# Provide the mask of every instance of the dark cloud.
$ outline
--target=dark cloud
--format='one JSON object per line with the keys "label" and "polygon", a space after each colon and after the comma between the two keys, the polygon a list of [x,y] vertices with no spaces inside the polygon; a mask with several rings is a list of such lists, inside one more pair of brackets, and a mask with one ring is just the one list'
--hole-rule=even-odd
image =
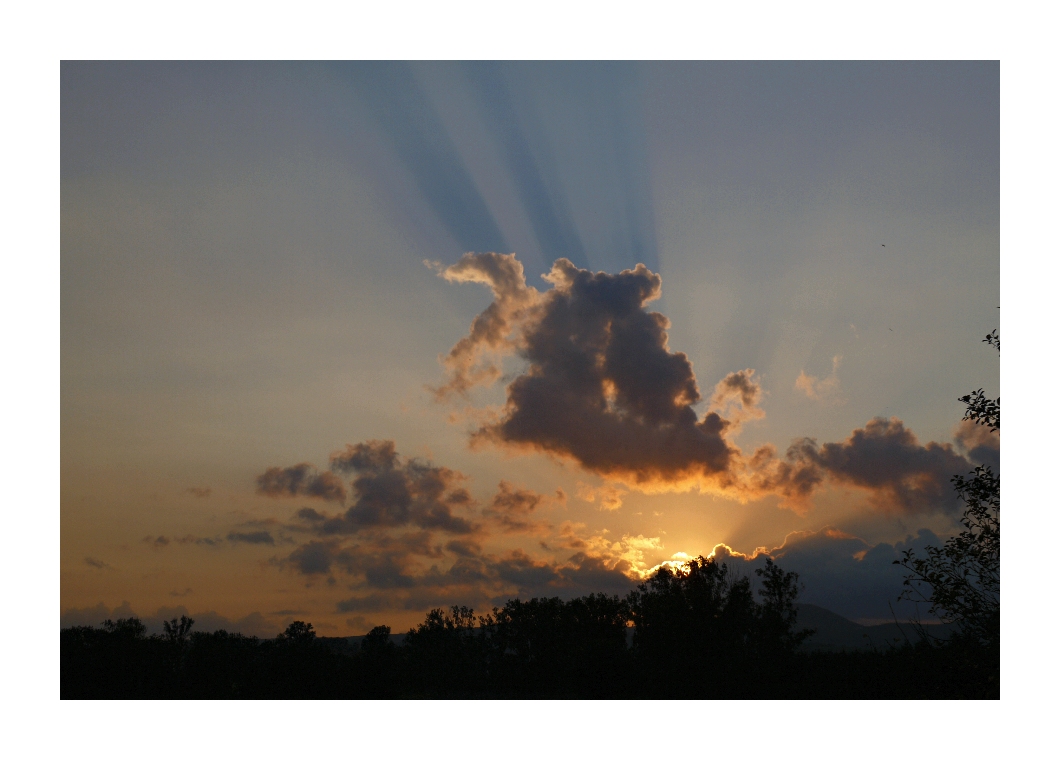
{"label": "dark cloud", "polygon": [[207,498],[212,492],[210,487],[191,487],[185,490],[189,494],[197,498]]}
{"label": "dark cloud", "polygon": [[[754,578],[753,570],[764,565],[766,556],[772,557],[784,570],[797,572],[803,587],[798,602],[817,605],[848,618],[869,623],[889,622],[895,614],[901,621],[915,617],[919,612],[911,602],[899,601],[906,570],[892,563],[907,549],[911,548],[921,555],[927,545],[941,545],[941,539],[929,530],[923,529],[914,537],[891,544],[882,542],[874,545],[834,528],[828,527],[814,532],[806,531],[789,534],[782,546],[749,556],[734,552],[723,544],[715,548],[714,557],[719,562],[724,561],[747,577]],[[920,609],[919,614],[927,620],[926,609]]]}
{"label": "dark cloud", "polygon": [[546,522],[532,518],[532,513],[546,499],[543,495],[528,489],[518,488],[503,479],[499,484],[497,492],[483,511],[483,515],[494,519],[504,533],[548,533],[551,528]]}
{"label": "dark cloud", "polygon": [[152,548],[159,549],[163,548],[169,545],[170,539],[162,535],[156,537],[151,535],[143,537],[142,541],[152,547]]}
{"label": "dark cloud", "polygon": [[[617,593],[628,591],[647,569],[643,552],[660,548],[659,539],[624,536],[615,540],[603,534],[586,535],[585,526],[565,522],[554,536],[552,556],[535,557],[518,548],[498,554],[484,552],[482,543],[493,535],[548,532],[551,526],[533,521],[533,515],[547,497],[503,481],[484,511],[485,521],[473,535],[438,541],[435,529],[410,530],[386,526],[367,527],[352,534],[327,534],[319,529],[332,519],[313,511],[299,510],[299,517],[323,534],[294,549],[289,555],[270,562],[302,575],[336,584],[336,575],[358,593],[338,606],[341,612],[371,612],[383,609],[424,609],[445,603],[482,604],[515,595],[532,596],[577,595],[603,591]],[[558,560],[554,553],[567,548],[571,553],[567,560]],[[398,469],[403,463],[398,459],[393,466]]]}
{"label": "dark cloud", "polygon": [[464,539],[453,539],[445,544],[445,550],[459,557],[474,557],[482,554],[482,548],[481,544],[475,541]]}
{"label": "dark cloud", "polygon": [[343,450],[335,452],[330,456],[330,465],[333,469],[347,473],[355,472],[368,473],[378,473],[392,470],[399,465],[399,459],[394,442],[389,440],[371,440],[364,443],[359,443],[355,445],[349,444]]}
{"label": "dark cloud", "polygon": [[299,495],[320,498],[326,501],[344,501],[346,496],[345,488],[340,478],[331,472],[317,472],[313,464],[303,463],[286,468],[270,467],[257,478],[257,489],[258,493],[272,497],[286,496],[291,497]]}
{"label": "dark cloud", "polygon": [[393,535],[377,533],[363,537],[357,543],[347,544],[336,538],[313,540],[297,548],[287,557],[275,562],[305,575],[327,576],[337,569],[359,579],[367,586],[377,588],[407,588],[417,585],[416,574],[422,574],[420,559],[436,560],[443,557],[443,550],[433,542],[432,536],[427,530]]}
{"label": "dark cloud", "polygon": [[114,568],[110,565],[100,560],[90,557],[84,557],[84,563],[93,568],[101,570],[113,570]]}
{"label": "dark cloud", "polygon": [[233,531],[228,533],[227,540],[233,543],[263,544],[274,545],[274,537],[267,531],[239,532]]}
{"label": "dark cloud", "polygon": [[634,589],[636,581],[625,575],[620,568],[598,556],[577,553],[565,562],[535,558],[521,550],[513,550],[505,555],[482,558],[461,558],[446,570],[426,573],[412,586],[387,590],[373,590],[339,602],[337,611],[349,613],[381,612],[387,609],[425,609],[448,604],[465,604],[479,608],[487,608],[513,598],[558,597],[569,599],[590,594],[625,594]]}
{"label": "dark cloud", "polygon": [[296,515],[313,530],[324,535],[350,534],[368,528],[415,525],[421,528],[457,534],[470,534],[476,527],[466,519],[453,514],[454,509],[469,507],[473,501],[468,491],[459,484],[466,479],[461,473],[414,459],[406,459],[398,455],[393,441],[369,441],[347,447],[331,456],[331,467],[339,471],[358,474],[352,483],[355,503],[344,513],[337,516],[328,516],[311,509],[302,509]]}
{"label": "dark cloud", "polygon": [[342,550],[337,541],[312,541],[295,549],[283,562],[305,575],[325,575],[331,572],[332,565],[339,561]]}
{"label": "dark cloud", "polygon": [[563,598],[572,598],[592,593],[625,594],[634,588],[636,582],[603,558],[578,554],[563,562],[533,557],[519,549],[500,556],[457,559],[448,570],[431,572],[417,578],[415,584],[409,587],[369,591],[339,602],[337,607],[340,612],[377,612],[385,610],[424,610],[433,607],[459,603],[485,610],[514,597],[525,598],[559,596]]}
{"label": "dark cloud", "polygon": [[864,428],[856,429],[846,441],[818,446],[813,439],[803,439],[794,443],[788,456],[804,467],[816,468],[836,482],[867,489],[874,506],[883,510],[910,513],[954,510],[960,505],[950,482],[953,475],[971,470],[971,464],[948,444],[928,443],[922,446],[912,432],[898,419],[873,418]]}
{"label": "dark cloud", "polygon": [[[554,287],[544,294],[524,295],[522,319],[489,320],[514,333],[506,336],[502,332],[476,341],[474,326],[468,344],[481,350],[511,347],[530,363],[528,369],[508,386],[508,399],[501,419],[479,429],[476,441],[541,451],[575,460],[588,470],[643,486],[692,479],[728,479],[735,452],[721,436],[728,423],[713,412],[700,421],[692,407],[701,398],[690,363],[684,353],[670,353],[667,343],[668,320],[660,314],[645,311],[644,305],[660,296],[661,278],[642,265],[615,275],[579,269],[566,259],[558,259],[546,278]],[[498,281],[497,260],[468,253],[459,263],[441,273],[450,280],[486,282],[495,292],[528,290],[523,282]],[[450,361],[467,352],[459,343],[450,354]],[[504,274],[509,276],[517,263],[513,256]],[[460,378],[450,365],[451,384]]]}

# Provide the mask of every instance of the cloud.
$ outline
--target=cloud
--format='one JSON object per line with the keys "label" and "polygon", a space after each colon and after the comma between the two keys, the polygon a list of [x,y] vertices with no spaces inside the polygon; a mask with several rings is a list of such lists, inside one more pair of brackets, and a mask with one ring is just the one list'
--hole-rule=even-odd
{"label": "cloud", "polygon": [[[304,577],[348,586],[353,594],[336,603],[337,612],[363,614],[387,611],[418,611],[449,604],[465,604],[481,610],[513,597],[558,596],[567,598],[597,592],[624,594],[663,565],[679,564],[689,558],[680,552],[659,564],[664,547],[661,537],[588,531],[585,525],[568,521],[554,527],[536,517],[549,497],[502,480],[470,533],[453,535],[435,525],[418,525],[410,508],[405,518],[378,520],[369,525],[353,524],[345,515],[329,516],[305,507],[297,511],[297,524],[317,535],[272,563]],[[827,480],[865,489],[878,509],[910,513],[946,509],[953,500],[947,479],[966,461],[949,446],[930,443],[923,447],[898,419],[873,419],[842,442],[819,445],[811,439],[796,440],[782,461],[769,452],[757,465],[760,476],[771,475],[776,481],[766,484],[776,492],[808,490]],[[898,544],[871,544],[832,527],[815,532],[794,532],[777,548],[761,547],[746,555],[719,544],[713,554],[750,574],[770,555],[785,569],[799,572],[808,589],[800,601],[819,605],[854,619],[883,619],[901,592],[902,572],[891,563],[904,548],[940,542],[929,530]],[[447,469],[402,458],[391,441],[368,441],[332,454],[332,467],[366,478],[357,494],[393,495],[392,481]],[[748,372],[722,386],[743,405],[753,409],[758,397]],[[497,537],[540,535],[540,554],[525,548],[497,548]],[[579,497],[606,498],[608,485],[596,489],[579,483]],[[435,498],[445,487],[435,487]]]}
{"label": "cloud", "polygon": [[900,419],[874,418],[863,428],[855,430],[847,440],[841,443],[826,443],[818,448],[811,439],[804,439],[794,447],[801,457],[824,470],[831,478],[840,483],[868,489],[872,503],[883,510],[910,513],[944,510],[954,511],[959,504],[950,482],[953,475],[970,470],[970,463],[949,445],[930,442],[922,447],[913,432],[905,428]]}
{"label": "cloud", "polygon": [[227,540],[233,543],[263,544],[274,545],[275,542],[272,535],[267,531],[241,532],[232,531],[227,534]]}
{"label": "cloud", "polygon": [[760,384],[752,378],[756,370],[748,368],[744,370],[731,373],[717,383],[710,404],[710,409],[721,415],[725,415],[730,425],[727,431],[729,435],[735,434],[744,421],[764,418],[765,413],[759,406],[763,393]]}
{"label": "cloud", "polygon": [[991,466],[995,472],[999,470],[1000,464],[1000,432],[996,430],[991,430],[989,426],[977,424],[970,420],[963,420],[954,428],[954,440],[959,450],[965,453],[972,462]]}
{"label": "cloud", "polygon": [[103,570],[113,570],[114,568],[110,565],[100,560],[89,557],[85,557],[84,560],[85,564],[96,569]]}
{"label": "cloud", "polygon": [[257,478],[257,493],[272,497],[291,497],[300,495],[319,498],[328,501],[345,501],[346,492],[341,479],[331,472],[317,472],[315,467],[307,462],[286,468],[270,467]]}
{"label": "cloud", "polygon": [[839,388],[840,383],[837,372],[842,357],[837,355],[832,360],[833,365],[831,374],[823,378],[818,378],[801,371],[795,383],[795,388],[805,393],[808,398],[828,403],[837,404],[844,403]]}
{"label": "cloud", "polygon": [[814,438],[802,438],[793,442],[783,459],[777,458],[774,446],[762,446],[751,460],[752,482],[757,490],[781,494],[782,504],[804,514],[813,491],[827,480],[839,485],[859,488],[867,492],[871,506],[884,512],[910,514],[936,512],[955,512],[959,504],[950,482],[953,475],[970,470],[971,464],[950,445],[933,442],[921,445],[915,435],[897,418],[877,418],[871,420],[862,428],[855,429],[845,442],[818,444]]}
{"label": "cloud", "polygon": [[670,323],[661,314],[645,311],[644,305],[660,296],[661,278],[642,265],[615,275],[581,270],[566,259],[558,259],[545,279],[554,287],[543,295],[525,285],[521,266],[512,257],[500,268],[496,257],[467,253],[458,264],[439,272],[445,279],[486,283],[497,293],[518,293],[522,306],[517,320],[498,297],[478,318],[492,329],[479,331],[473,323],[472,334],[454,347],[449,357],[450,385],[460,385],[467,374],[455,358],[490,350],[503,354],[515,351],[530,364],[507,388],[507,402],[498,421],[482,425],[473,438],[478,443],[491,443],[507,448],[540,451],[577,462],[590,471],[644,488],[666,488],[682,481],[727,480],[734,453],[721,435],[729,423],[711,411],[700,421],[692,407],[701,397],[686,354],[669,352],[666,331]]}
{"label": "cloud", "polygon": [[296,548],[288,557],[273,561],[278,565],[288,567],[303,575],[326,576],[337,570],[361,580],[365,586],[376,588],[407,588],[417,585],[416,575],[424,572],[420,559],[438,560],[444,556],[442,548],[433,542],[430,532],[419,531],[393,535],[377,533],[366,536],[354,543],[344,543],[340,538],[316,539]]}
{"label": "cloud", "polygon": [[[327,532],[327,523],[341,518],[326,516],[305,507],[297,512],[298,523],[307,524],[317,535],[285,556],[272,558],[271,564],[309,578],[337,584],[337,577],[357,593],[337,606],[340,612],[373,612],[385,609],[401,610],[420,609],[451,603],[482,605],[518,595],[578,595],[603,591],[628,592],[648,569],[647,555],[662,549],[659,538],[627,535],[614,539],[603,533],[589,534],[584,525],[566,522],[557,529],[534,516],[551,497],[503,481],[482,511],[482,519],[472,535],[447,537],[439,529],[417,529],[411,521],[405,525],[378,525],[351,532]],[[540,542],[549,555],[535,557],[522,548],[487,551],[486,544],[499,536],[539,535],[551,537],[551,543]],[[345,451],[342,458],[373,469],[376,475],[400,469],[406,463],[398,456],[359,456],[369,452]],[[569,552],[566,559],[555,556],[565,550]]]}
{"label": "cloud", "polygon": [[623,506],[623,496],[628,492],[621,488],[607,484],[595,487],[579,482],[577,486],[577,494],[578,498],[589,503],[598,503],[601,510],[608,511],[615,511]]}
{"label": "cloud", "polygon": [[528,489],[517,488],[510,483],[502,480],[499,484],[497,492],[483,511],[484,516],[493,518],[504,533],[548,533],[551,527],[545,522],[531,518],[532,513],[547,497]]}
{"label": "cloud", "polygon": [[163,535],[157,536],[146,536],[142,541],[155,549],[161,549],[167,547],[170,543],[175,542],[181,545],[193,544],[211,546],[220,546],[223,542],[223,538],[219,538],[200,537],[190,534],[177,538],[171,538]]}
{"label": "cloud", "polygon": [[[911,603],[898,601],[906,571],[893,563],[908,548],[922,555],[927,545],[941,545],[941,539],[930,530],[922,529],[917,534],[892,544],[881,542],[874,545],[829,525],[817,531],[797,531],[788,535],[781,546],[770,549],[762,547],[749,555],[738,552],[721,543],[711,552],[717,562],[725,562],[738,572],[753,579],[753,570],[764,565],[766,557],[771,557],[783,570],[797,572],[802,588],[798,602],[818,605],[850,619],[870,623],[892,621],[892,609],[901,621],[914,617],[918,612]],[[926,618],[926,610],[920,609],[920,614]]]}
{"label": "cloud", "polygon": [[458,263],[446,268],[437,263],[425,262],[449,282],[474,282],[487,285],[493,293],[494,301],[480,314],[474,318],[468,335],[457,342],[442,362],[449,376],[446,383],[431,390],[438,400],[444,400],[453,395],[466,396],[468,391],[476,385],[493,382],[501,376],[500,368],[492,361],[482,361],[488,351],[507,353],[517,348],[518,325],[530,317],[540,295],[535,289],[527,286],[522,263],[512,254],[481,253],[464,255]]}
{"label": "cloud", "polygon": [[[491,382],[502,374],[494,362],[513,352],[527,363],[508,385],[506,405],[487,416],[472,434],[472,445],[493,445],[512,451],[538,452],[571,461],[611,482],[647,492],[699,490],[717,492],[742,501],[777,494],[781,505],[805,514],[817,489],[828,483],[865,489],[876,508],[907,513],[952,509],[956,504],[948,478],[968,469],[969,462],[949,444],[921,444],[899,419],[873,420],[853,432],[847,442],[819,444],[812,438],[795,439],[782,458],[773,444],[765,444],[747,456],[730,440],[745,421],[761,418],[763,390],[750,368],[728,374],[715,386],[707,412],[700,418],[693,406],[702,399],[688,356],[668,349],[668,319],[645,308],[661,294],[661,278],[642,265],[614,274],[580,269],[566,259],[558,259],[544,278],[553,288],[543,293],[526,285],[521,266],[513,255],[467,254],[456,264],[438,271],[448,281],[485,283],[494,291],[494,301],[474,320],[470,334],[455,345],[445,361],[449,377],[444,388],[465,391],[477,382]],[[833,361],[833,378],[802,380],[799,386],[819,399],[838,399],[838,355]]]}
{"label": "cloud", "polygon": [[197,498],[207,498],[212,492],[210,487],[191,487],[185,490],[189,494]]}
{"label": "cloud", "polygon": [[415,525],[421,528],[439,530],[455,534],[470,534],[476,527],[468,520],[453,514],[453,510],[470,507],[473,501],[468,491],[459,484],[467,478],[459,472],[443,467],[437,467],[413,458],[406,459],[398,455],[393,441],[371,441],[352,445],[332,454],[330,460],[331,469],[358,475],[352,482],[354,503],[344,514],[329,516],[306,507],[296,514],[309,528],[322,535],[350,534],[368,528]]}
{"label": "cloud", "polygon": [[500,555],[457,559],[447,570],[434,569],[415,578],[415,582],[404,587],[383,589],[368,587],[360,593],[336,603],[339,612],[377,612],[385,610],[421,610],[451,604],[465,604],[480,609],[499,604],[513,597],[526,598],[548,596],[571,598],[591,593],[625,594],[634,588],[636,580],[627,575],[613,557],[598,556],[589,552],[576,554],[565,561],[532,556],[521,549],[515,549]]}

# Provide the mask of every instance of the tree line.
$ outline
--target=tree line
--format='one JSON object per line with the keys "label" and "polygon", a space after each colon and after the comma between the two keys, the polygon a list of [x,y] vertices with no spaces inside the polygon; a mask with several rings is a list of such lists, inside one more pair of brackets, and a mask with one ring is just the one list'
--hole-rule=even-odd
{"label": "tree line", "polygon": [[990,659],[990,648],[970,636],[943,642],[920,640],[881,651],[805,652],[799,645],[813,634],[797,625],[798,576],[767,562],[756,597],[749,578],[735,576],[726,564],[701,556],[683,568],[663,568],[627,597],[594,594],[570,600],[555,598],[514,599],[482,616],[463,606],[433,610],[397,644],[386,626],[376,627],[355,646],[349,640],[318,637],[310,624],[297,620],[275,639],[262,639],[224,632],[194,633],[190,617],[166,622],[163,635],[148,636],[142,622],[133,618],[65,629],[61,633],[61,698],[323,698],[327,699],[454,698],[998,698],[997,662]]}

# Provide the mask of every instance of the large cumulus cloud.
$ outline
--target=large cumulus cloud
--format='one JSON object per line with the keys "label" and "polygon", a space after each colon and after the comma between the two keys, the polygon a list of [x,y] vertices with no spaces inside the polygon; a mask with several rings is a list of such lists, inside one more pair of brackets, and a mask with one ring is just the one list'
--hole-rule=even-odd
{"label": "large cumulus cloud", "polygon": [[495,362],[506,353],[515,353],[527,366],[508,384],[506,405],[472,433],[472,442],[516,450],[535,451],[574,461],[586,470],[646,492],[690,489],[711,490],[742,500],[776,494],[783,505],[805,513],[816,490],[827,482],[864,489],[875,508],[895,512],[949,511],[957,507],[949,482],[951,475],[969,470],[971,462],[950,444],[920,443],[899,419],[872,419],[843,442],[819,444],[809,437],[794,441],[782,457],[772,444],[746,454],[732,441],[742,424],[764,416],[761,403],[764,393],[751,368],[731,373],[716,384],[708,409],[701,417],[693,408],[702,398],[689,357],[668,347],[668,319],[646,308],[661,292],[661,277],[642,265],[614,274],[584,270],[559,258],[544,279],[553,287],[542,293],[528,286],[514,254],[468,254],[451,267],[436,267],[442,277],[455,282],[478,282],[488,285],[496,297],[444,360],[449,379],[443,389],[465,393],[475,382],[490,383],[502,376]]}
{"label": "large cumulus cloud", "polygon": [[450,377],[446,387],[465,388],[467,376],[485,377],[467,370],[468,357],[515,350],[530,366],[507,387],[507,403],[500,418],[479,428],[476,440],[543,452],[575,460],[592,472],[647,487],[651,484],[714,478],[726,481],[735,451],[722,436],[728,423],[713,411],[700,420],[692,407],[701,397],[688,356],[668,350],[668,319],[643,307],[660,296],[661,278],[642,265],[618,274],[594,273],[578,268],[566,259],[559,259],[545,278],[553,287],[544,294],[526,286],[515,255],[466,254],[457,265],[440,270],[448,280],[484,282],[495,292],[495,300],[473,323],[471,333],[454,347],[445,361]]}

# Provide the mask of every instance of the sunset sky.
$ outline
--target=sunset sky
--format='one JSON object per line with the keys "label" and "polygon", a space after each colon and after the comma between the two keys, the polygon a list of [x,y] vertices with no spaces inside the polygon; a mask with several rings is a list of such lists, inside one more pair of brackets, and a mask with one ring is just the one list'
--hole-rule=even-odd
{"label": "sunset sky", "polygon": [[999,395],[999,355],[980,339],[1000,324],[999,64],[929,63],[346,63],[64,63],[61,68],[61,612],[63,626],[135,614],[150,620],[190,613],[200,631],[218,627],[271,637],[298,618],[325,635],[358,635],[381,623],[403,632],[432,607],[465,604],[482,613],[512,597],[625,593],[661,563],[714,553],[748,575],[769,555],[806,584],[802,599],[863,623],[889,620],[903,573],[891,563],[903,549],[938,541],[960,528],[950,476],[999,460],[999,438],[961,423],[961,395],[978,388]]}

